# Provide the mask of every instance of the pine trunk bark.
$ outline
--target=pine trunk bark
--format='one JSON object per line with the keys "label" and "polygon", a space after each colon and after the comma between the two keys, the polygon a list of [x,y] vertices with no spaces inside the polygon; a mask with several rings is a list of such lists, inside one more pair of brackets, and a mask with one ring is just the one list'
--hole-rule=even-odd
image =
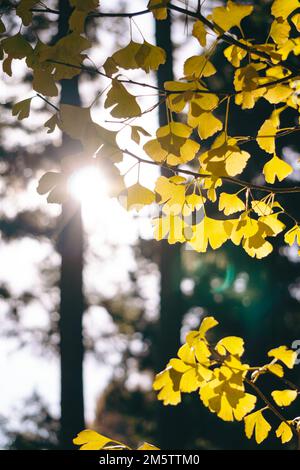
{"label": "pine trunk bark", "polygon": [[[84,351],[82,333],[82,320],[84,308],[83,281],[82,277],[83,267],[83,232],[80,203],[72,199],[62,205],[61,228],[59,239],[59,249],[61,256],[60,294],[60,355],[61,377],[61,408],[60,431],[60,449],[73,449],[72,439],[84,428],[83,372],[83,361]],[[81,104],[77,77],[70,80],[62,80],[61,85],[61,103],[79,106]],[[58,39],[68,33],[68,20],[72,10],[68,0],[59,0],[59,6]],[[71,153],[79,144],[73,141],[67,136],[63,134],[63,144],[61,150],[61,158]]]}
{"label": "pine trunk bark", "polygon": [[[157,366],[159,371],[163,369],[171,357],[175,356],[180,344],[180,331],[183,313],[183,308],[181,291],[180,286],[182,269],[181,262],[181,252],[180,245],[170,245],[167,240],[162,240],[159,245],[160,253],[160,260],[159,264],[160,274],[160,301],[159,342]],[[159,404],[158,427],[158,437],[161,448],[166,449],[173,449],[180,448],[181,443],[179,422],[181,409],[172,407],[165,407]],[[167,62],[157,70],[157,82],[159,89],[164,89],[164,82],[173,80],[173,47],[171,35],[171,18],[169,13],[167,20],[163,21],[156,21],[156,44],[165,50],[167,55]],[[159,108],[159,125],[162,126],[168,123],[166,107],[164,102]],[[162,169],[162,175],[168,177],[173,176],[168,170]]]}

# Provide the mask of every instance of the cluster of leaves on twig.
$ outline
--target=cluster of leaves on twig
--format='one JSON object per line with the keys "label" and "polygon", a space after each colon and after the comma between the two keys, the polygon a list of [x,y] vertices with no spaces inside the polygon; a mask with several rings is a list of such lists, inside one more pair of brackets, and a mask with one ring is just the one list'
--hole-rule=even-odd
{"label": "cluster of leaves on twig", "polygon": [[[178,350],[177,357],[170,360],[165,370],[161,372],[156,376],[153,386],[155,390],[159,391],[158,398],[166,405],[176,405],[181,402],[182,393],[198,392],[201,401],[210,411],[225,421],[244,421],[246,437],[250,438],[254,435],[257,443],[264,441],[268,436],[272,428],[267,419],[268,413],[272,413],[279,419],[280,423],[276,430],[276,435],[284,444],[300,433],[300,424],[299,417],[291,418],[284,418],[280,408],[290,406],[299,396],[300,390],[291,382],[285,378],[285,371],[283,365],[290,369],[294,366],[297,356],[295,351],[289,349],[285,346],[280,346],[268,351],[269,362],[261,366],[251,366],[241,361],[244,353],[244,342],[242,338],[233,336],[221,338],[214,346],[207,338],[207,332],[218,324],[214,317],[205,317],[197,331],[192,331],[187,334],[186,341]],[[273,389],[270,398],[265,395],[258,384],[259,380],[264,375],[271,375],[281,383],[280,389]],[[258,397],[262,404],[256,410]]]}
{"label": "cluster of leaves on twig", "polygon": [[[292,110],[298,120],[299,98],[299,71],[292,59],[300,53],[300,39],[297,33],[300,28],[299,0],[275,0],[271,7],[272,22],[264,43],[246,38],[241,22],[253,12],[253,7],[229,0],[225,6],[213,8],[210,15],[204,16],[200,10],[195,11],[177,6],[176,2],[151,0],[143,11],[128,13],[104,13],[98,10],[99,0],[69,0],[73,9],[69,22],[70,31],[53,45],[44,44],[39,38],[35,44],[28,43],[21,30],[14,36],[7,35],[3,20],[0,25],[3,69],[6,74],[12,75],[11,63],[15,60],[24,59],[33,76],[32,89],[51,106],[48,98],[58,95],[58,82],[62,79],[70,79],[86,70],[108,79],[110,83],[103,104],[123,130],[124,126],[131,127],[131,138],[138,148],[135,153],[119,146],[117,142],[118,130],[113,132],[91,120],[90,109],[61,106],[45,124],[50,133],[57,127],[80,141],[83,147],[82,159],[68,159],[60,174],[51,173],[44,176],[39,187],[40,193],[49,193],[49,202],[62,202],[67,198],[66,181],[70,169],[91,159],[104,168],[104,173],[113,175],[112,196],[122,192],[127,198],[127,208],[139,208],[157,201],[161,215],[154,220],[156,239],[168,238],[169,243],[187,243],[196,251],[205,252],[209,246],[215,250],[229,240],[243,248],[250,256],[260,258],[267,256],[274,249],[270,240],[285,231],[285,242],[290,245],[300,241],[300,229],[296,218],[288,213],[276,199],[277,194],[299,193],[300,188],[288,186],[274,187],[275,181],[284,181],[294,170],[276,151],[276,139],[299,130],[299,125],[292,122],[290,127],[282,128],[280,124],[283,113]],[[130,79],[124,73],[128,70],[156,71],[166,60],[166,51],[146,41],[137,42],[132,39],[125,47],[117,51],[99,68],[85,65],[88,56],[86,52],[93,45],[84,34],[85,22],[88,17],[123,16],[131,18],[150,13],[163,22],[166,18],[168,9],[194,19],[192,34],[201,47],[201,53],[185,58],[182,79],[164,83],[164,89]],[[256,136],[230,136],[229,124],[230,110],[232,102],[244,109],[253,109],[260,98],[268,101],[275,108],[267,120],[261,122]],[[153,192],[138,182],[126,189],[115,165],[127,154],[134,158],[138,165],[145,163],[167,168],[174,174],[170,177],[158,177]],[[235,71],[231,90],[211,90],[206,79],[219,73],[212,60],[218,47],[225,43],[224,55]],[[253,139],[268,156],[261,170],[267,185],[259,185],[239,179],[253,156],[242,146]],[[165,102],[168,113],[168,124],[157,129],[155,138],[149,139],[149,132],[137,123],[138,118]],[[26,27],[30,27],[34,13],[44,12],[57,19],[60,11],[51,9],[44,3],[31,0],[21,0],[17,5],[15,13]],[[149,109],[142,109],[138,98],[130,92],[133,85],[145,89],[150,88],[157,91],[160,100]],[[13,112],[20,120],[29,116],[32,98],[14,104]],[[215,204],[218,216],[210,216],[207,203]],[[221,190],[223,183],[229,183],[234,190],[230,193]],[[186,113],[186,123],[176,121],[175,115]],[[225,119],[220,119],[219,111],[222,104],[226,105]],[[141,139],[148,139],[141,154]],[[206,139],[215,138],[207,150]],[[190,214],[197,214],[191,221]]]}

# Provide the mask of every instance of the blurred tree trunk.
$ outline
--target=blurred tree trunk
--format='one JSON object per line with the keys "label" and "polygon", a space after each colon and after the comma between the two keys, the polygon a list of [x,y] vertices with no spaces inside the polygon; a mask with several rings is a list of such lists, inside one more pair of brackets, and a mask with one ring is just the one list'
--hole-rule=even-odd
{"label": "blurred tree trunk", "polygon": [[[163,369],[170,358],[176,355],[180,342],[180,331],[183,313],[183,305],[180,284],[182,275],[181,262],[181,249],[180,245],[170,245],[167,240],[162,240],[159,245],[160,255],[160,260],[159,265],[161,281],[160,282],[160,308],[159,331],[159,341],[157,367],[159,371]],[[179,422],[178,420],[181,409],[172,407],[165,407],[159,404],[158,431],[158,437],[160,446],[164,449],[180,448],[181,435]],[[167,60],[165,64],[158,69],[157,76],[157,82],[159,89],[164,89],[164,83],[165,81],[174,79],[173,70],[173,46],[171,36],[171,19],[169,14],[167,20],[163,21],[156,21],[156,44],[166,50]],[[168,123],[166,107],[164,102],[159,108],[159,125],[162,126]],[[173,175],[169,170],[162,169],[162,175],[168,177]]]}
{"label": "blurred tree trunk", "polygon": [[[61,411],[60,448],[67,449],[73,447],[72,440],[84,427],[83,377],[83,356],[84,352],[82,336],[82,319],[84,307],[84,302],[82,281],[83,261],[83,235],[80,203],[72,199],[63,205],[61,219],[61,229],[59,237],[59,248],[61,256],[61,267],[60,290],[61,295],[60,306],[60,350],[61,372]],[[77,76],[73,80],[62,80],[61,103],[76,105],[81,105],[80,100]],[[59,0],[59,8],[60,12],[58,24],[58,39],[68,33],[68,20],[71,10],[68,0]],[[61,158],[72,153],[78,144],[73,141],[67,136],[63,134],[63,144],[61,150]]]}

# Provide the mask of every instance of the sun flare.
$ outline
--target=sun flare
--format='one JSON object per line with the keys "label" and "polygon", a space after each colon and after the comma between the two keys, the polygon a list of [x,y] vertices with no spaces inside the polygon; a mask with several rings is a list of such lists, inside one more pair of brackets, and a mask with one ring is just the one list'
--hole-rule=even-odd
{"label": "sun flare", "polygon": [[68,185],[68,189],[71,195],[75,198],[84,206],[90,206],[94,207],[95,205],[108,198],[108,183],[98,167],[94,166],[87,166],[75,171],[69,178]]}

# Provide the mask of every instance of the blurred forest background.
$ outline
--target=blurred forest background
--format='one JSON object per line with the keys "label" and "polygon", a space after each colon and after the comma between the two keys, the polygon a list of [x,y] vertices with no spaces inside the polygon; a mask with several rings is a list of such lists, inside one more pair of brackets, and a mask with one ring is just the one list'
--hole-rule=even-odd
{"label": "blurred forest background", "polygon": [[[146,209],[140,214],[126,212],[117,201],[86,194],[83,186],[81,195],[82,221],[79,214],[77,198],[74,197],[72,221],[68,217],[70,208],[50,205],[36,192],[37,180],[46,170],[58,169],[65,148],[75,143],[65,142],[58,133],[48,135],[41,125],[51,110],[47,104],[37,98],[33,100],[34,114],[26,121],[19,122],[11,116],[12,103],[28,96],[30,77],[25,75],[20,61],[15,78],[9,79],[1,71],[0,110],[0,263],[0,369],[2,381],[0,395],[0,447],[6,449],[50,449],[72,447],[71,438],[85,426],[132,445],[145,440],[166,449],[255,449],[257,444],[246,439],[239,423],[224,423],[202,406],[196,395],[188,395],[178,407],[162,407],[151,390],[153,375],[163,368],[178,348],[187,331],[198,326],[204,314],[212,314],[219,320],[218,335],[242,335],[247,343],[246,356],[253,363],[263,363],[266,350],[281,344],[291,346],[293,341],[300,338],[300,267],[296,249],[285,247],[276,239],[274,252],[262,261],[251,258],[238,247],[230,246],[203,254],[151,240],[151,227]],[[198,43],[189,36],[192,26],[190,20],[174,15],[166,22],[155,22],[150,15],[136,19],[136,23],[150,42],[155,41],[167,50],[170,58],[157,75],[149,77],[155,84],[181,76],[185,50],[200,52]],[[99,67],[109,53],[126,44],[129,38],[128,19],[98,19],[87,22],[87,34],[96,43],[91,57]],[[62,84],[62,101],[88,104],[108,83],[85,72],[78,83]],[[26,32],[33,42],[37,36],[47,41],[57,41],[65,26],[65,19],[35,14],[34,29]],[[243,23],[249,37],[264,41],[270,19],[269,0],[256,0],[256,13]],[[233,135],[256,135],[259,125],[253,118],[253,111],[243,111],[233,106],[228,126]],[[299,139],[296,133],[279,140],[284,158],[295,167],[300,151]],[[213,59],[218,72],[214,86],[224,90],[231,80],[231,68],[221,52]],[[102,0],[103,11],[131,11],[145,8],[147,2],[121,0],[113,2]],[[13,2],[1,0],[0,11],[9,31],[18,30],[18,22],[9,9]],[[143,116],[143,124],[150,132],[165,119],[163,106],[157,113]],[[285,201],[288,210],[296,215],[299,207],[298,195],[291,195]],[[255,111],[266,118],[273,109],[265,100],[260,100]],[[68,12],[67,0],[52,1],[49,5]],[[254,162],[245,177],[259,183]],[[151,172],[142,168],[140,177],[151,187]],[[206,12],[222,1],[207,0],[202,3]],[[295,171],[285,184],[291,185],[300,180],[300,173]],[[258,448],[275,448],[281,444],[270,439]],[[255,144],[248,143],[249,151],[256,152],[256,159],[264,157]],[[95,119],[102,119],[101,96]],[[299,365],[292,379],[299,383]],[[197,7],[197,2],[190,0],[189,8]],[[83,327],[83,347],[81,343],[81,320]],[[141,34],[133,24],[133,34]],[[84,350],[83,371],[81,365]]]}

